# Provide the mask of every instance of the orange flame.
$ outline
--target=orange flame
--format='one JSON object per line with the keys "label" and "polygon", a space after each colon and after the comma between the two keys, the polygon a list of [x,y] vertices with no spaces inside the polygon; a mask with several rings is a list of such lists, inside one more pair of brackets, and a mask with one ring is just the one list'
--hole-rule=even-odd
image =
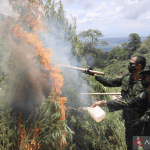
{"label": "orange flame", "polygon": [[[41,60],[41,62],[44,66],[49,72],[49,76],[52,83],[52,89],[54,89],[56,93],[61,93],[61,89],[63,85],[64,81],[63,75],[61,74],[60,73],[60,68],[59,70],[58,66],[53,67],[51,63],[52,63],[51,56],[52,58],[52,53],[51,49],[46,49],[43,44],[39,39],[38,35],[37,34],[37,30],[40,28],[42,28],[39,21],[37,20],[34,22],[31,16],[27,17],[27,21],[30,22],[31,22],[32,27],[36,26],[36,27],[32,29],[35,31],[35,34],[31,33],[27,33],[27,31],[23,31],[23,28],[20,26],[22,23],[17,24],[14,29],[14,33],[16,36],[25,40],[30,44],[31,44],[36,47],[35,51],[35,55],[38,56],[40,56]],[[65,107],[64,102],[65,104],[67,100],[68,99],[63,97],[57,96],[58,100],[59,99],[62,110],[62,114],[64,118],[65,116]],[[32,19],[32,21],[29,20]]]}
{"label": "orange flame", "polygon": [[[34,50],[35,55],[40,57],[41,59],[40,58],[41,63],[49,73],[49,77],[51,81],[52,85],[52,90],[56,92],[55,93],[60,103],[61,107],[61,112],[63,117],[62,120],[65,118],[65,104],[67,100],[67,98],[66,97],[62,97],[57,93],[61,93],[61,89],[63,85],[64,81],[63,75],[61,73],[60,75],[60,70],[58,66],[52,66],[52,62],[51,58],[53,54],[52,53],[51,49],[48,49],[44,48],[44,44],[39,40],[38,34],[38,30],[40,29],[44,29],[42,25],[42,21],[36,18],[30,14],[28,14],[28,15],[20,20],[20,24],[19,22],[15,27],[13,32],[17,38],[20,38],[24,40],[29,44],[33,45],[35,48],[35,52]],[[19,122],[18,123],[19,127],[18,128],[20,132],[20,136],[21,135],[19,140],[20,142],[20,148],[22,147],[23,139],[27,137],[25,129],[22,127],[19,126],[23,123],[21,123],[21,118],[22,116],[20,112]],[[34,32],[32,33],[30,33],[26,31],[25,32],[21,26],[23,20],[26,21],[28,27],[32,28]],[[33,141],[33,146],[30,148],[28,141],[26,142],[25,147],[29,149],[27,150],[34,150],[35,148],[36,142],[33,138],[32,143]],[[37,134],[40,130],[35,127],[35,132],[34,130],[33,137],[38,135]],[[38,143],[38,148],[39,150],[40,146]],[[59,144],[62,145],[62,144],[63,143]]]}
{"label": "orange flame", "polygon": [[[20,138],[18,139],[19,141],[19,146],[20,144],[19,149],[22,149],[23,145],[23,138],[25,140],[27,137],[26,131],[24,127],[21,127],[22,123],[21,122],[22,115],[20,111],[19,115],[20,114],[18,122],[18,129],[20,132]],[[33,142],[32,148],[30,145],[28,139],[27,142],[25,144],[25,148],[27,148],[27,150],[36,150],[36,142],[33,138],[32,140],[32,144]],[[32,134],[31,137],[33,134],[33,137],[36,137],[37,136],[40,129],[37,129],[35,126],[35,129]],[[38,143],[38,149],[40,149],[40,145]],[[29,140],[31,138],[30,136]]]}

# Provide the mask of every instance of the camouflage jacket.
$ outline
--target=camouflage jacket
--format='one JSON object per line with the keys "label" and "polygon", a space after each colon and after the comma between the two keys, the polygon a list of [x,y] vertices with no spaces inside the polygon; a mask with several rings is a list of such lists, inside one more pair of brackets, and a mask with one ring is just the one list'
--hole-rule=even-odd
{"label": "camouflage jacket", "polygon": [[121,92],[122,98],[120,99],[115,100],[111,101],[107,101],[107,105],[110,112],[112,112],[118,110],[123,110],[123,118],[129,121],[132,120],[136,119],[140,119],[145,122],[148,122],[150,114],[150,104],[148,98],[148,94],[144,87],[142,85],[141,80],[133,80],[132,78],[132,74],[128,73],[119,78],[114,79],[104,78],[100,76],[97,76],[94,78],[105,86],[110,87],[117,87],[122,86]]}

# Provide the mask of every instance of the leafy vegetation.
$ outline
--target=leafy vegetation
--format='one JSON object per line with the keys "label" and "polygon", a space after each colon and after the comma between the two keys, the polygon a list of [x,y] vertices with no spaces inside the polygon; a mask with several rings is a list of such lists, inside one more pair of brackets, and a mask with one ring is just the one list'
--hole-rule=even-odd
{"label": "leafy vegetation", "polygon": [[[30,145],[33,145],[33,138],[36,142],[36,149],[38,149],[38,143],[41,149],[61,149],[76,150],[80,149],[91,150],[105,150],[126,150],[124,127],[124,122],[121,116],[121,111],[109,113],[107,108],[104,109],[107,115],[106,119],[98,123],[93,120],[86,111],[78,108],[85,106],[89,106],[96,100],[100,100],[104,99],[108,100],[112,100],[112,96],[97,96],[81,97],[81,86],[85,88],[89,92],[120,92],[121,88],[107,88],[95,81],[94,77],[83,74],[79,74],[80,81],[74,84],[75,78],[68,70],[68,76],[64,76],[64,84],[62,90],[62,96],[67,95],[67,99],[66,118],[64,119],[61,113],[61,108],[57,98],[54,94],[47,98],[46,103],[41,105],[39,109],[37,109],[37,116],[32,120],[27,120],[21,127],[27,130],[30,129],[26,136],[23,140],[25,144],[28,139]],[[150,60],[148,59],[150,56],[150,36],[142,43],[138,34],[134,33],[130,34],[129,43],[122,43],[122,47],[116,46],[109,52],[104,52],[96,47],[103,32],[96,30],[90,30],[81,32],[78,36],[76,33],[76,19],[73,17],[73,24],[69,24],[64,11],[61,1],[57,4],[48,0],[41,4],[45,7],[44,21],[45,20],[49,22],[49,29],[56,39],[60,39],[65,43],[71,43],[71,48],[70,53],[73,59],[78,61],[81,67],[91,66],[96,70],[105,72],[105,76],[113,78],[120,76],[121,72],[125,73],[130,59],[133,55],[141,54],[146,57],[148,63],[150,64]],[[10,94],[4,82],[5,78],[2,67],[6,63],[5,61],[9,54],[9,49],[5,47],[7,42],[1,37],[0,44],[0,60],[1,64],[0,71],[0,85],[1,89],[0,102],[0,149],[18,149],[19,139],[18,121],[18,117],[11,117],[16,115],[12,111],[7,99],[7,95]],[[10,4],[12,5],[14,10],[21,14],[23,10],[22,5],[23,1],[20,1],[17,6],[12,2],[16,0],[10,0]],[[35,126],[40,132],[36,134],[38,135],[33,137],[32,133],[35,131]],[[102,45],[108,44],[104,41],[101,41]],[[23,145],[21,149],[25,149],[25,145]],[[57,28],[57,32],[55,32],[54,28]],[[31,4],[37,1],[31,1]]]}
{"label": "leafy vegetation", "polygon": [[[46,104],[42,104],[40,108],[36,110],[38,112],[33,121],[29,118],[26,122],[21,117],[21,121],[25,123],[24,124],[18,125],[19,120],[15,113],[12,112],[9,105],[5,103],[5,98],[2,100],[1,98],[0,109],[0,139],[1,144],[0,145],[0,149],[15,149],[13,150],[21,149],[25,149],[25,145],[27,141],[31,146],[36,143],[34,146],[37,150],[40,144],[40,149],[61,149],[63,145],[64,148],[72,141],[72,135],[73,133],[67,125],[67,124],[66,120],[62,120],[61,107],[57,98],[55,98],[54,102],[50,102],[49,99],[53,99],[50,96],[48,100],[47,98]],[[20,142],[20,132],[24,132],[25,131],[29,131],[24,133],[24,137],[22,138],[23,144],[20,148],[18,146]],[[37,136],[33,136],[33,132],[37,134]],[[41,132],[36,132],[39,131]]]}
{"label": "leafy vegetation", "polygon": [[[105,61],[107,57],[107,53],[103,52],[102,50],[94,48],[99,44],[100,44],[104,46],[108,44],[106,41],[103,41],[99,42],[99,37],[102,37],[103,36],[101,32],[98,30],[93,30],[89,29],[88,31],[84,31],[82,32],[78,35],[81,39],[85,40],[84,42],[84,46],[77,54],[77,55],[80,59],[78,60],[82,62],[85,61],[87,65],[90,65],[92,67],[99,67],[104,68],[106,65],[104,61]],[[100,60],[103,58],[103,61]]]}

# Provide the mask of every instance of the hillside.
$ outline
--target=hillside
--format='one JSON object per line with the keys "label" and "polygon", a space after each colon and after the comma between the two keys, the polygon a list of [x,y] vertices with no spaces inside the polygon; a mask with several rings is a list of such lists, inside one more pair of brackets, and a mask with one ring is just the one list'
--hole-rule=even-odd
{"label": "hillside", "polygon": [[[107,46],[101,46],[100,44],[95,48],[98,48],[106,52],[108,52],[115,47],[118,46],[122,48],[121,45],[121,44],[126,42],[129,43],[129,40],[128,42],[129,37],[122,37],[118,38],[105,38],[99,39],[100,41],[103,40],[109,43],[108,44]],[[142,42],[148,37],[141,37],[141,42]]]}

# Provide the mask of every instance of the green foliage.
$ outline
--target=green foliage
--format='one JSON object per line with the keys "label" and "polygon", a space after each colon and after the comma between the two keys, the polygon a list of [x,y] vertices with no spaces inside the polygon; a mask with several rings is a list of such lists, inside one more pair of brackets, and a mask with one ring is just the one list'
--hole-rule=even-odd
{"label": "green foliage", "polygon": [[105,74],[109,77],[116,77],[120,76],[121,73],[124,72],[122,73],[127,73],[128,71],[127,66],[128,68],[129,60],[119,61],[115,60],[117,59],[112,59],[114,60],[111,60],[110,64],[105,67],[102,71],[106,73]]}
{"label": "green foliage", "polygon": [[[74,148],[79,149],[85,148],[88,150],[93,149],[97,150],[108,149],[108,150],[115,149],[113,150],[121,149],[125,150],[126,149],[125,138],[124,127],[124,123],[122,119],[121,118],[121,111],[118,111],[110,114],[106,107],[104,109],[107,115],[106,119],[105,119],[99,123],[95,122],[91,116],[85,111],[80,112],[76,111],[74,112],[74,116],[70,117],[68,120],[70,119],[73,127],[72,129],[75,133],[74,135],[74,139],[75,143]],[[82,75],[83,81],[88,84],[88,87],[86,87],[91,94],[93,92],[98,93],[103,92],[101,93],[109,92],[120,92],[121,88],[107,88],[105,87],[101,84],[97,82],[93,76],[86,75]],[[87,106],[91,106],[92,103],[96,100],[100,100],[104,99],[107,100],[111,100],[111,96],[91,96],[88,101]],[[104,71],[103,70],[96,68],[94,68],[94,70],[100,71]]]}
{"label": "green foliage", "polygon": [[[124,127],[124,122],[121,118],[121,111],[109,113],[107,108],[104,108],[108,117],[99,123],[95,122],[87,112],[82,110],[79,111],[79,107],[84,106],[89,106],[96,100],[111,100],[112,96],[89,96],[88,98],[82,97],[80,93],[81,91],[80,86],[84,87],[89,92],[120,92],[121,88],[107,88],[97,82],[93,76],[85,75],[85,74],[78,76],[83,79],[77,84],[73,83],[76,81],[74,76],[72,77],[68,70],[68,76],[66,76],[64,85],[62,89],[62,94],[63,96],[67,95],[67,106],[74,107],[73,111],[68,108],[69,114],[66,120],[62,120],[61,109],[57,98],[53,95],[55,98],[53,103],[52,101],[53,97],[50,97],[37,111],[39,112],[30,126],[28,121],[23,124],[23,127],[34,130],[34,125],[41,129],[39,136],[33,138],[38,143],[40,143],[43,150],[49,147],[52,149],[60,149],[60,143],[64,143],[64,149],[74,150],[77,149],[92,149],[99,150],[103,149],[112,150],[126,150]],[[105,76],[113,78],[120,77],[121,72],[127,73],[127,68],[131,55],[140,54],[144,55],[150,64],[150,36],[141,44],[139,35],[134,33],[130,34],[129,44],[125,43],[122,44],[122,49],[118,46],[114,48],[108,53],[94,47],[98,44],[98,38],[102,36],[102,33],[98,30],[90,30],[81,32],[78,36],[76,33],[76,18],[73,18],[73,24],[69,24],[64,10],[61,1],[58,3],[53,2],[50,0],[46,0],[44,4],[45,10],[44,19],[50,22],[49,27],[51,33],[53,33],[53,27],[57,28],[57,33],[54,33],[58,39],[59,37],[64,41],[69,41],[72,46],[70,53],[80,62],[82,67],[86,67],[88,65],[95,67],[94,70],[105,72]],[[3,150],[5,146],[6,149],[13,147],[17,150],[19,133],[16,126],[18,118],[10,117],[12,113],[10,107],[3,101],[1,101],[0,108],[0,133],[1,147]],[[4,45],[4,41],[0,41],[0,57],[3,58],[8,55],[3,55],[6,51]],[[24,1],[19,1],[20,3],[17,7],[13,6],[15,10],[21,13],[21,4]],[[31,132],[27,132],[27,139],[23,139],[32,142]],[[79,35],[86,39],[85,43],[80,40]],[[101,45],[106,45],[106,41],[101,41]],[[2,73],[1,79],[1,83],[3,83],[4,77]],[[88,64],[90,55],[92,58],[91,63]],[[1,100],[7,98],[1,95]],[[89,43],[88,39],[92,40]],[[10,94],[7,91],[6,94]],[[64,136],[64,131],[66,135]]]}
{"label": "green foliage", "polygon": [[[26,131],[28,131],[29,128],[31,132],[27,132],[26,133],[28,138],[24,139],[23,138],[24,144],[24,145],[22,149],[24,149],[25,143],[28,139],[29,140],[31,145],[32,145],[32,139],[36,140],[36,144],[40,143],[40,148],[43,149],[49,149],[49,145],[52,149],[61,149],[62,146],[60,144],[64,145],[64,147],[71,142],[73,133],[67,125],[66,119],[65,121],[61,113],[61,108],[58,100],[55,96],[55,99],[53,103],[52,100],[54,95],[48,99],[47,100],[45,104],[41,105],[41,107],[36,111],[38,112],[33,121],[34,123],[35,124],[31,124],[30,117],[23,125],[22,123],[22,127],[26,129]],[[14,117],[13,116],[16,116],[16,113],[12,116],[10,106],[8,105],[1,99],[0,108],[0,135],[1,143],[0,148],[2,149],[6,148],[7,149],[11,148],[16,149],[18,149],[18,139],[20,134],[18,129],[17,126],[18,118]],[[40,128],[40,131],[37,137],[33,137],[32,134],[35,129],[34,130],[35,125],[39,130]],[[22,116],[22,120],[23,122],[23,118]]]}
{"label": "green foliage", "polygon": [[122,48],[123,46],[122,51],[121,57],[122,56],[121,60],[125,60],[130,59],[130,49],[128,48],[128,44],[126,42],[122,44]]}
{"label": "green foliage", "polygon": [[9,146],[10,148],[13,142],[12,139],[13,141],[13,136],[12,138],[14,131],[12,128],[11,130],[9,125],[12,121],[10,114],[10,110],[6,110],[7,107],[6,104],[5,105],[3,101],[2,103],[2,94],[1,96],[0,111],[0,149],[6,149],[6,146],[8,150]]}
{"label": "green foliage", "polygon": [[98,45],[99,44],[103,45],[107,45],[109,44],[105,41],[101,41],[100,44],[99,41],[99,37],[103,36],[101,32],[98,30],[93,30],[89,29],[88,31],[82,31],[78,36],[83,40],[85,40],[81,49],[80,50],[79,52],[78,50],[77,56],[81,57],[79,58],[80,62],[84,61],[89,65],[92,67],[94,66],[99,67],[105,67],[105,65],[104,61],[100,61],[102,60],[106,60],[107,58],[107,53],[102,51],[103,50],[97,49],[94,47]]}
{"label": "green foliage", "polygon": [[[70,129],[66,124],[67,122],[63,117],[61,113],[61,108],[58,100],[55,96],[55,99],[53,103],[51,101],[47,100],[47,104],[44,106],[40,108],[39,112],[42,112],[42,115],[40,115],[39,120],[38,122],[37,120],[38,127],[41,127],[41,131],[40,135],[43,137],[37,137],[37,141],[41,143],[42,145],[42,146],[46,147],[49,145],[54,145],[53,146],[53,148],[51,147],[53,149],[61,149],[61,144],[60,146],[61,142],[64,146],[65,143],[66,145],[70,142],[71,142],[73,132]],[[46,146],[43,142],[43,141],[48,144]],[[49,97],[49,99],[52,99],[53,95],[52,97]]]}
{"label": "green foliage", "polygon": [[140,44],[140,47],[138,48],[137,49],[132,55],[131,57],[132,57],[136,55],[141,55],[145,57],[146,59],[146,65],[149,65],[150,63],[150,58],[149,60],[150,56],[150,37],[148,36],[146,40]]}
{"label": "green foliage", "polygon": [[141,42],[141,37],[136,33],[131,33],[129,36],[129,40],[128,47],[131,51],[131,55],[132,54],[137,50],[138,47],[139,49]]}
{"label": "green foliage", "polygon": [[147,39],[139,45],[142,45],[137,49],[136,53],[139,53],[141,55],[145,54],[150,53],[150,37],[147,37]]}
{"label": "green foliage", "polygon": [[[64,43],[70,42],[68,43],[72,45],[71,50],[71,51],[67,52],[74,56],[73,59],[81,60],[80,59],[80,52],[81,52],[83,48],[83,44],[79,38],[79,37],[76,33],[76,18],[72,17],[72,24],[69,24],[67,19],[65,15],[66,15],[66,13],[63,8],[62,2],[60,0],[58,4],[47,0],[45,6],[46,8],[45,15],[44,19],[48,21],[49,25],[49,30],[50,34],[53,34],[57,39],[61,39]],[[57,6],[57,10],[56,8]]]}
{"label": "green foliage", "polygon": [[140,54],[146,54],[148,52],[147,45],[142,44],[144,43],[141,44],[141,38],[138,34],[134,33],[131,33],[129,36],[129,43],[122,43],[122,49],[118,46],[113,48],[112,50],[108,52],[108,59],[107,59],[111,65],[111,60],[114,59],[118,60],[119,61],[129,60],[133,54],[138,52]]}
{"label": "green foliage", "polygon": [[109,62],[110,60],[115,59],[119,60],[120,55],[118,54],[121,52],[121,48],[119,46],[115,47],[109,52],[108,57]]}
{"label": "green foliage", "polygon": [[[99,42],[98,38],[102,36],[103,36],[101,32],[98,30],[93,30],[89,29],[88,31],[83,31],[78,35],[81,37],[82,37],[88,41],[90,38],[91,40],[91,45],[93,46],[97,46],[98,41]],[[104,41],[103,44],[105,44]]]}
{"label": "green foliage", "polygon": [[8,56],[9,56],[10,52],[9,48],[6,46],[8,45],[6,40],[0,36],[0,73],[2,73],[3,69],[2,71],[2,66],[6,64],[8,62],[6,61]]}
{"label": "green foliage", "polygon": [[145,54],[147,54],[149,50],[147,45],[145,44],[147,43],[143,43],[139,49],[140,55]]}
{"label": "green foliage", "polygon": [[[99,123],[95,122],[88,113],[88,112],[84,110],[80,110],[70,111],[70,114],[67,120],[69,121],[71,129],[74,131],[74,139],[72,145],[73,149],[86,149],[88,150],[93,149],[97,150],[108,149],[108,150],[115,149],[113,150],[121,149],[125,150],[126,149],[125,138],[124,127],[124,123],[122,119],[121,118],[121,111],[119,111],[111,113],[106,109],[108,108],[103,108],[107,115],[106,114],[106,119],[105,119]],[[95,83],[98,81],[95,81],[94,77],[86,75],[82,78],[88,82],[89,82],[91,88],[88,88],[90,92],[120,92],[121,88],[109,88],[103,87],[103,85],[99,83]],[[87,105],[90,106],[97,98],[97,100],[104,99],[111,100],[111,96],[92,96],[90,99],[90,103]],[[73,114],[75,115],[70,115]]]}
{"label": "green foliage", "polygon": [[106,61],[107,57],[107,53],[102,51],[101,49],[95,49],[95,47],[93,47],[91,42],[84,44],[84,47],[80,53],[80,58],[81,62],[84,61],[85,61],[87,65],[93,68],[94,67],[104,68],[105,67],[107,62]]}
{"label": "green foliage", "polygon": [[[89,149],[99,149],[97,150],[104,149],[117,149],[115,150],[120,149],[126,150],[125,137],[125,133],[124,122],[121,117],[122,111],[118,111],[111,113],[106,109],[104,108],[108,117],[99,123],[97,123],[91,118],[87,112],[79,112],[75,111],[75,112],[70,114],[75,114],[67,121],[72,122],[72,130],[75,132],[73,140],[74,141],[71,145],[70,148],[75,149],[80,149],[84,148]],[[109,52],[108,56],[110,61],[106,63],[106,67],[102,68],[98,67],[97,69],[95,66],[94,70],[99,71],[105,72],[105,76],[108,77],[113,78],[120,77],[120,72],[126,73],[128,72],[127,67],[130,59],[133,55],[140,54],[140,53],[146,57],[148,62],[150,63],[148,58],[150,57],[149,48],[149,36],[144,42],[140,44],[140,46],[137,50],[132,53],[131,52],[129,48],[127,43],[122,44],[123,48],[121,49],[118,45],[118,47],[113,48],[113,50]],[[84,86],[88,89],[89,92],[103,92],[101,93],[109,92],[107,93],[115,92],[117,93],[121,91],[121,87],[113,88],[107,88],[105,87],[101,84],[96,81],[95,80],[93,76],[86,75],[82,75],[83,83],[81,84],[88,84],[88,86]],[[92,96],[88,98],[88,102],[87,105],[90,106],[96,100],[111,100],[111,96]],[[91,55],[98,54],[97,50],[92,47],[92,43],[88,43],[86,48],[84,52],[83,50],[82,56],[84,53],[84,58],[88,55],[88,51]],[[87,62],[83,60],[83,67],[87,66]],[[99,61],[99,63],[102,59],[100,57],[100,61],[96,56],[94,61]],[[90,53],[90,47],[94,51]],[[146,53],[144,55],[142,51]]]}

